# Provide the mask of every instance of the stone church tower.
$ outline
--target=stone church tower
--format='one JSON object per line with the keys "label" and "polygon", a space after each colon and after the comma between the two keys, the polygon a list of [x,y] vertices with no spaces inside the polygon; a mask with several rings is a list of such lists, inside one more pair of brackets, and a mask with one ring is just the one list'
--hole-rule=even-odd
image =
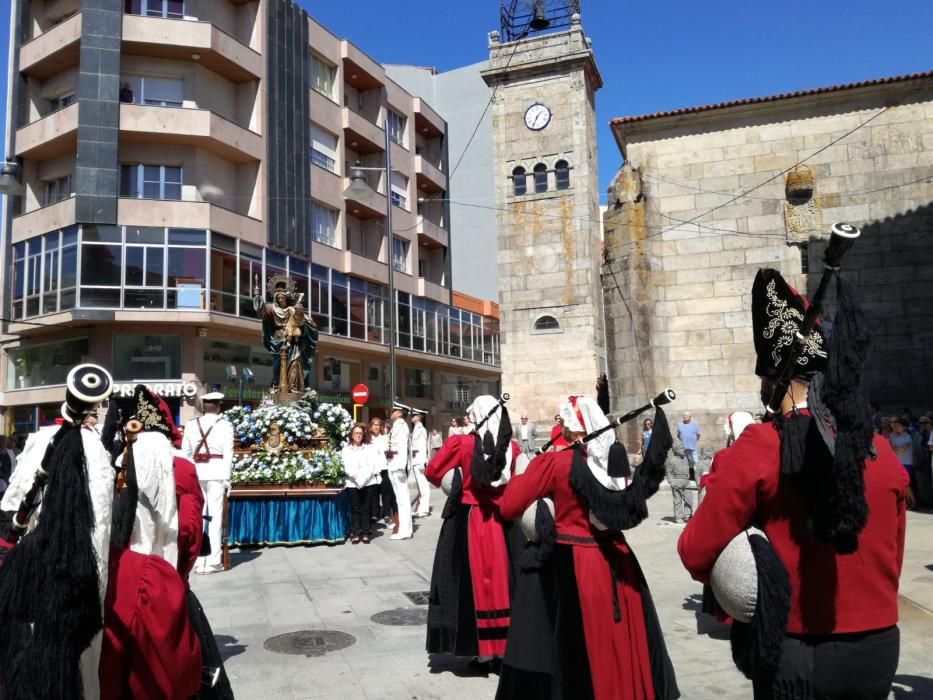
{"label": "stone church tower", "polygon": [[501,312],[502,388],[511,394],[514,414],[525,409],[532,420],[548,426],[563,394],[595,395],[595,381],[605,366],[605,343],[599,270],[601,234],[596,156],[595,92],[603,85],[588,38],[584,34],[576,1],[527,3],[535,9],[524,17],[514,14],[520,2],[503,0],[502,32],[491,32],[489,67],[481,73],[493,91],[492,106],[494,170],[497,190],[499,299]]}

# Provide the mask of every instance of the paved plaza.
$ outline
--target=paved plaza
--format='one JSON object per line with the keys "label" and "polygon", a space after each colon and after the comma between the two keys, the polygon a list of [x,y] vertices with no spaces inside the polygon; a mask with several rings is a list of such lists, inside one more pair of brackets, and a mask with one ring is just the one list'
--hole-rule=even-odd
{"label": "paved plaza", "polygon": [[[397,542],[380,535],[369,545],[281,547],[233,552],[231,571],[211,576],[192,576],[194,589],[202,601],[219,640],[236,696],[241,700],[289,698],[313,698],[317,700],[367,700],[492,699],[498,677],[475,673],[464,659],[429,658],[424,650],[424,605],[419,605],[404,594],[428,591],[443,494],[437,492],[434,516],[416,522],[415,539]],[[734,669],[730,659],[727,628],[699,612],[702,587],[691,580],[677,559],[675,542],[682,527],[671,522],[670,492],[662,490],[650,501],[651,515],[640,527],[627,533],[649,581],[684,700],[745,700],[751,698],[750,684]],[[908,514],[907,547],[901,589],[901,659],[892,699],[933,699],[933,513]],[[275,636],[303,630],[338,631],[356,638],[350,646],[322,653],[329,639],[317,634],[305,638],[307,655],[282,654],[265,649],[264,643]]]}

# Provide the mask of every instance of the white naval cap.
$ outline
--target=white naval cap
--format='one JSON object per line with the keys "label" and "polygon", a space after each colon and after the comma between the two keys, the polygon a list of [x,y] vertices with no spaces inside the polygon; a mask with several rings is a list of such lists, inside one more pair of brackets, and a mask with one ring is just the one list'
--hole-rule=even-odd
{"label": "white naval cap", "polygon": [[204,394],[201,398],[202,402],[218,402],[224,399],[224,393],[217,391]]}

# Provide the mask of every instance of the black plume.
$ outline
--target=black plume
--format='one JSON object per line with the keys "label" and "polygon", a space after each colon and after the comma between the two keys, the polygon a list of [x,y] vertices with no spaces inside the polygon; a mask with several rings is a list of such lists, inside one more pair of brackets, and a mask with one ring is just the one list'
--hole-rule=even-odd
{"label": "black plume", "polygon": [[53,437],[53,450],[47,452],[42,465],[49,475],[42,504],[42,515],[35,529],[24,536],[8,555],[0,572],[0,646],[0,682],[5,700],[81,700],[84,695],[79,663],[80,656],[101,629],[103,618],[100,600],[98,564],[92,541],[94,517],[88,485],[87,467],[80,426],[65,424]]}
{"label": "black plume", "polygon": [[123,462],[124,476],[124,488],[115,490],[113,501],[113,514],[111,532],[111,544],[120,548],[128,547],[134,529],[139,493],[135,463],[133,443],[128,443]]}

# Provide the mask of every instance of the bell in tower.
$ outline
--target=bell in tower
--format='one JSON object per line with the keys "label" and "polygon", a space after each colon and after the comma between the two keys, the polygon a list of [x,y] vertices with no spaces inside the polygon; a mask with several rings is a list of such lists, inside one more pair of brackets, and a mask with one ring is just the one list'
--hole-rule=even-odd
{"label": "bell in tower", "polygon": [[501,33],[505,41],[516,41],[535,33],[551,30],[565,29],[570,26],[572,17],[580,12],[580,0],[500,0]]}

